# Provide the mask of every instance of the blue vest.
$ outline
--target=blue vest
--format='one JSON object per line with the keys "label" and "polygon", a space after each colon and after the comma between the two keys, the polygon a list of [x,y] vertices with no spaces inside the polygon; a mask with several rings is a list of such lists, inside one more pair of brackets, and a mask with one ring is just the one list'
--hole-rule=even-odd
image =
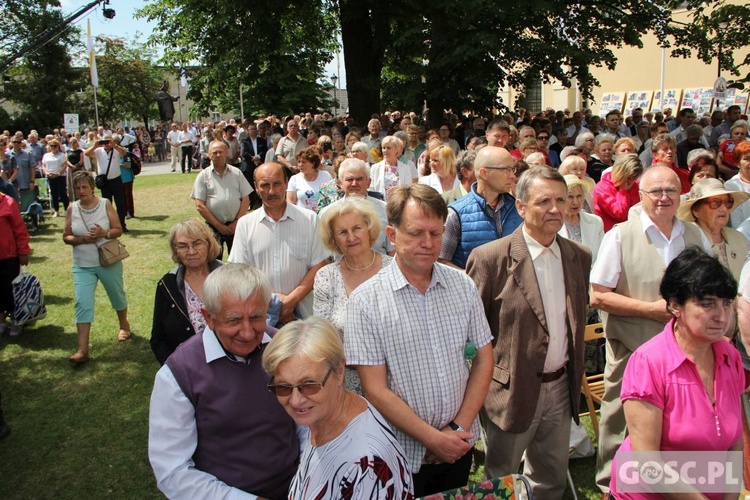
{"label": "blue vest", "polygon": [[487,213],[487,204],[485,199],[476,193],[476,182],[466,196],[450,204],[449,208],[454,209],[459,217],[461,230],[459,243],[450,262],[462,268],[465,268],[468,257],[472,250],[481,245],[511,234],[523,221],[515,208],[515,198],[508,193],[503,194],[503,205],[499,212],[502,228],[502,234],[498,235],[495,222]]}

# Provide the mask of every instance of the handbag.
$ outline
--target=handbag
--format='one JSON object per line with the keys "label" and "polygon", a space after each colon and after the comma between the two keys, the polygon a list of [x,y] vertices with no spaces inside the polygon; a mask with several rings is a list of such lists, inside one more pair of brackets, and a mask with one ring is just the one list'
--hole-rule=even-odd
{"label": "handbag", "polygon": [[[124,245],[116,238],[105,241],[102,245],[97,245],[97,249],[99,258],[99,262],[102,267],[106,267],[130,256]],[[80,202],[75,202],[82,220],[87,230],[89,229],[80,206]]]}
{"label": "handbag", "polygon": [[109,159],[107,167],[106,173],[102,175],[96,175],[95,180],[95,186],[101,190],[107,187],[107,179],[110,169],[113,155],[113,151],[109,151]]}
{"label": "handbag", "polygon": [[37,320],[46,318],[47,312],[44,302],[44,297],[40,281],[24,267],[21,272],[12,282],[14,306],[13,324],[19,326],[31,323]]}

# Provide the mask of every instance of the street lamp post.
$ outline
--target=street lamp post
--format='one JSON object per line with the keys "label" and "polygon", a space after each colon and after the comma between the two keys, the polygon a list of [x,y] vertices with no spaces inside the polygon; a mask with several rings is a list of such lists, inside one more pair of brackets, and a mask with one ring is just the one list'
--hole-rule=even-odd
{"label": "street lamp post", "polygon": [[337,116],[338,114],[339,105],[337,96],[338,86],[337,88],[338,78],[335,74],[331,76],[331,80],[333,84],[334,88],[334,96],[335,106],[334,115]]}

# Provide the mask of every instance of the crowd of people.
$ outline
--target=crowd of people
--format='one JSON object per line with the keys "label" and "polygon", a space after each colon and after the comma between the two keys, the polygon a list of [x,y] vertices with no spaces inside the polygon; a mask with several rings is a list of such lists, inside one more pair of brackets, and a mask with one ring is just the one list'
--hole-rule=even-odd
{"label": "crowd of people", "polygon": [[[121,262],[105,267],[96,259],[97,245],[127,232],[126,222],[134,216],[132,158],[170,160],[172,171],[197,172],[191,194],[199,217],[177,223],[168,237],[174,268],[156,283],[151,345],[160,367],[151,398],[149,455],[159,487],[168,497],[252,494],[263,498],[417,497],[466,486],[477,442],[485,440],[484,476],[495,478],[523,470],[538,498],[561,498],[565,488],[571,426],[578,424],[581,383],[586,364],[584,326],[601,320],[607,338],[596,481],[603,494],[618,498],[641,498],[618,486],[616,451],[741,450],[748,435],[739,400],[750,364],[745,347],[750,338],[750,221],[750,144],[747,124],[736,105],[697,120],[693,111],[593,115],[589,110],[474,116],[449,115],[433,130],[417,113],[385,113],[360,126],[352,119],[315,115],[208,123],[171,123],[149,129],[85,131],[80,137],[59,131],[40,142],[35,133],[0,136],[3,190],[21,206],[34,198],[36,178],[48,179],[53,211],[65,208],[64,242],[72,245],[78,347],[70,362],[87,363],[94,290],[101,280],[120,322],[119,341],[131,338]],[[29,253],[20,234],[14,251],[0,244],[0,292],[5,293]],[[695,414],[695,423],[678,420]],[[11,141],[15,152],[2,153]]]}

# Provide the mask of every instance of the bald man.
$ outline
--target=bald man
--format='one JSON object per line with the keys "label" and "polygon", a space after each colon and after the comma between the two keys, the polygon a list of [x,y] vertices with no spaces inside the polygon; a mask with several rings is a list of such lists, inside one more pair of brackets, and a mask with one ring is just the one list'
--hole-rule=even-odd
{"label": "bald man", "polygon": [[624,369],[632,353],[641,345],[660,332],[671,318],[667,311],[665,301],[659,296],[659,285],[667,265],[686,247],[696,245],[711,253],[710,245],[700,229],[693,224],[685,224],[674,216],[680,203],[681,180],[671,168],[656,166],[646,171],[640,181],[640,196],[644,210],[638,217],[616,225],[605,236],[591,274],[591,306],[602,311],[606,342],[605,391],[601,407],[600,434],[597,462],[597,484],[602,492],[608,493],[613,458],[624,438],[626,424],[622,405],[619,398]]}
{"label": "bald man", "polygon": [[298,319],[312,316],[312,289],[316,271],[329,262],[328,254],[318,235],[318,216],[313,212],[286,202],[286,191],[288,183],[284,167],[277,163],[265,163],[256,168],[254,175],[258,195],[262,201],[262,207],[240,219],[237,225],[233,247],[228,262],[251,264],[268,275],[273,293],[282,301],[280,320],[281,325]]}
{"label": "bald man", "polygon": [[513,166],[515,160],[504,147],[486,146],[479,151],[474,162],[475,182],[466,196],[450,204],[440,254],[439,262],[462,269],[466,267],[466,262],[471,251],[478,246],[511,234],[523,221],[516,208],[515,199],[510,193],[516,179],[516,172]]}

